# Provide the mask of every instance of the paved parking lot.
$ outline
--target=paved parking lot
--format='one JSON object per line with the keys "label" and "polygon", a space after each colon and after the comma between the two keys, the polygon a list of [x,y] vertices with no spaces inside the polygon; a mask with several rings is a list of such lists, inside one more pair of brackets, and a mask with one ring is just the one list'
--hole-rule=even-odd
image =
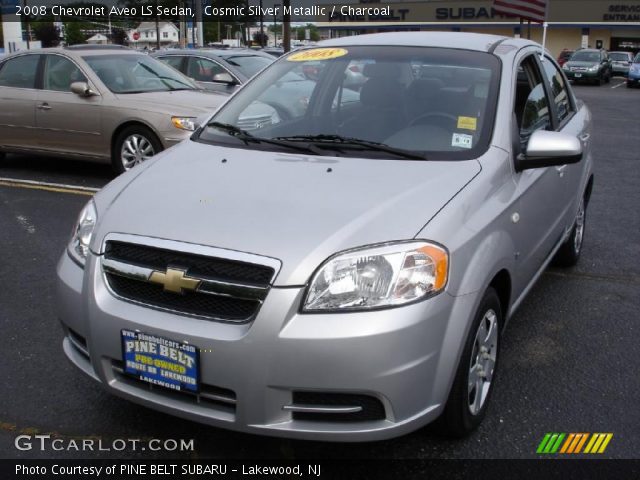
{"label": "paved parking lot", "polygon": [[[443,440],[428,428],[397,439],[376,443],[343,445],[274,439],[213,429],[140,407],[108,395],[68,363],[61,350],[62,333],[54,312],[55,265],[66,244],[74,220],[88,197],[80,192],[64,193],[48,189],[15,187],[0,179],[0,244],[2,248],[0,302],[2,346],[0,405],[0,457],[15,458],[79,457],[77,452],[17,451],[13,439],[20,433],[51,433],[65,439],[90,436],[108,441],[117,438],[195,439],[195,451],[171,456],[230,459],[423,458],[531,458],[545,432],[612,432],[614,436],[605,454],[612,458],[640,458],[640,347],[638,343],[640,332],[640,166],[638,154],[640,91],[627,89],[616,77],[609,86],[575,86],[578,96],[588,104],[594,116],[595,185],[587,217],[587,228],[583,256],[577,269],[547,271],[512,320],[504,338],[499,378],[486,421],[476,433],[462,441]],[[0,176],[100,188],[113,177],[108,166],[46,158],[10,156],[0,165]],[[127,451],[83,453],[81,457],[147,457],[161,453]]]}

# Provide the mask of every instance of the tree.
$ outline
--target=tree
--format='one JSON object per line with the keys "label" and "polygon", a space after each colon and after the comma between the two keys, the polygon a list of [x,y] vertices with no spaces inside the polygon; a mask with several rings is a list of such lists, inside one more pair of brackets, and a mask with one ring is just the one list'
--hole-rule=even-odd
{"label": "tree", "polygon": [[307,24],[306,26],[297,28],[297,39],[301,41],[306,39],[306,29],[310,30],[310,39],[308,40],[315,41],[320,41],[320,35],[318,31],[316,26],[312,24]]}
{"label": "tree", "polygon": [[80,29],[80,25],[76,22],[71,21],[65,23],[65,39],[66,45],[71,45],[84,43],[86,40],[85,36]]}
{"label": "tree", "polygon": [[253,34],[253,42],[259,45],[264,46],[268,45],[268,36],[266,33],[262,33],[258,31]]}
{"label": "tree", "polygon": [[124,29],[120,28],[113,28],[112,30],[111,41],[112,43],[120,45],[126,45],[128,44],[128,40],[127,35]]}
{"label": "tree", "polygon": [[58,29],[54,25],[52,22],[35,22],[32,25],[32,30],[35,35],[36,39],[40,40],[43,48],[52,47],[57,47],[60,43],[60,33]]}

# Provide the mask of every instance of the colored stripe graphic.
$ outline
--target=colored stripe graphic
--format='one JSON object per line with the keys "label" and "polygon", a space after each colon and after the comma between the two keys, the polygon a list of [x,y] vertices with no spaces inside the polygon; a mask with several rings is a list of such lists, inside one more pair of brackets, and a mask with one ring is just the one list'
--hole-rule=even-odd
{"label": "colored stripe graphic", "polygon": [[589,454],[604,453],[613,436],[613,433],[596,433],[592,434],[586,433],[571,433],[567,434],[550,432],[545,434],[536,451],[539,454],[553,454],[557,453],[564,454],[577,454],[581,453]]}

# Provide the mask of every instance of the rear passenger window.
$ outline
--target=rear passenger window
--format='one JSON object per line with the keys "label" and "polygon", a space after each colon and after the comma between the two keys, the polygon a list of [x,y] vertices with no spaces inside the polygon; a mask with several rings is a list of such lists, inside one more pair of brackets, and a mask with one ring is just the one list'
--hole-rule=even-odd
{"label": "rear passenger window", "polygon": [[35,88],[35,82],[37,69],[40,55],[25,55],[6,61],[0,70],[0,86],[19,88]]}
{"label": "rear passenger window", "polygon": [[549,81],[554,102],[555,103],[559,122],[560,123],[571,114],[571,106],[564,78],[562,74],[548,58],[543,62],[545,73]]}
{"label": "rear passenger window", "polygon": [[183,57],[179,56],[167,56],[165,57],[158,57],[159,60],[172,67],[176,69],[177,70],[182,71],[181,69],[182,65]]}

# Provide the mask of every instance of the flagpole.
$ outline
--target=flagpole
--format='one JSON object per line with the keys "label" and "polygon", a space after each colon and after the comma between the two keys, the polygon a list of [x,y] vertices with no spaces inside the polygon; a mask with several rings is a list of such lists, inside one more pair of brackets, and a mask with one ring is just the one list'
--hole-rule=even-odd
{"label": "flagpole", "polygon": [[544,61],[545,57],[546,39],[548,24],[547,20],[548,16],[549,2],[546,2],[545,7],[543,26],[543,34],[541,52],[541,61]]}

